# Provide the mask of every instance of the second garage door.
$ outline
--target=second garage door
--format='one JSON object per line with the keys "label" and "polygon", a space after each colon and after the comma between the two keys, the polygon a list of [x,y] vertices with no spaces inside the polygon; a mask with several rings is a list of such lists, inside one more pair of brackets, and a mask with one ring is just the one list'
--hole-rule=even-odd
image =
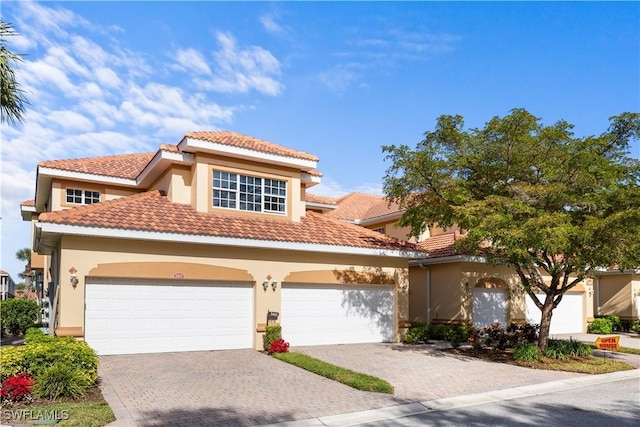
{"label": "second garage door", "polygon": [[101,355],[209,350],[253,348],[252,326],[253,322],[253,287],[249,284],[206,284],[182,282],[132,281],[117,279],[95,279],[86,284],[85,341]]}
{"label": "second garage door", "polygon": [[[563,297],[562,301],[558,305],[553,311],[550,329],[550,334],[582,333],[586,324],[584,312],[584,292],[567,292]],[[527,323],[540,324],[541,316],[541,310],[534,304],[532,299],[527,294],[526,299],[526,303]],[[542,303],[544,300],[545,294],[536,294]]]}
{"label": "second garage door", "polygon": [[394,341],[394,297],[393,290],[387,287],[339,285],[292,285],[284,284],[282,290],[281,322],[283,338],[292,345],[314,345],[383,342]]}

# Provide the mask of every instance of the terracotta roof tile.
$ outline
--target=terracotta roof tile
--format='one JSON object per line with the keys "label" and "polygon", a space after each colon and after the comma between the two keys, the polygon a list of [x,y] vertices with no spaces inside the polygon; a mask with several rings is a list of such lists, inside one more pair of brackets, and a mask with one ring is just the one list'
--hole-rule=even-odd
{"label": "terracotta roof tile", "polygon": [[383,235],[365,228],[341,222],[313,212],[308,212],[301,222],[295,222],[230,215],[195,212],[191,205],[173,203],[164,195],[157,191],[151,191],[110,201],[59,211],[41,214],[39,218],[40,222],[125,230],[147,231],[259,240],[319,244],[377,249],[416,251],[416,246],[410,243]]}
{"label": "terracotta roof tile", "polygon": [[35,200],[33,199],[29,200],[27,200],[20,203],[20,206],[35,207]]}
{"label": "terracotta roof tile", "polygon": [[436,258],[456,255],[457,254],[454,248],[456,242],[459,235],[457,232],[452,232],[431,237],[417,244],[420,249],[428,253],[428,258]]}
{"label": "terracotta roof tile", "polygon": [[5,271],[0,269],[0,274],[3,275],[7,275],[9,274]]}
{"label": "terracotta roof tile", "polygon": [[141,154],[129,154],[87,158],[46,161],[40,162],[38,166],[61,170],[105,176],[129,179],[134,179],[138,176],[156,153],[143,153]]}
{"label": "terracotta roof tile", "polygon": [[307,202],[320,203],[330,205],[336,205],[337,203],[336,199],[334,198],[322,196],[318,196],[307,192],[306,194],[305,192],[305,201]]}
{"label": "terracotta roof tile", "polygon": [[354,192],[341,197],[337,199],[337,208],[333,211],[326,214],[334,218],[344,220],[365,220],[400,211],[399,207],[395,204],[389,205],[387,199],[381,196]]}
{"label": "terracotta roof tile", "polygon": [[167,144],[161,144],[160,146],[160,150],[165,151],[178,153],[180,151],[177,145]]}
{"label": "terracotta roof tile", "polygon": [[185,137],[242,148],[248,149],[260,152],[314,161],[318,161],[318,158],[314,155],[282,146],[256,138],[233,132],[227,131],[200,131],[186,133]]}

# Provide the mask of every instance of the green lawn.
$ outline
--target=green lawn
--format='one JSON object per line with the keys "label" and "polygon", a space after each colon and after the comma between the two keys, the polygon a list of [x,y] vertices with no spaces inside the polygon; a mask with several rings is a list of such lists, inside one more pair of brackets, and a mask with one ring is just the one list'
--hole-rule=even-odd
{"label": "green lawn", "polygon": [[[631,348],[627,347],[622,347],[619,349],[614,351],[616,352],[629,354],[640,355],[640,349]],[[597,349],[595,345],[594,344],[590,344],[591,348],[596,349]]]}
{"label": "green lawn", "polygon": [[[60,419],[59,423],[54,424],[58,426],[75,427],[102,427],[116,419],[111,409],[106,403],[90,402],[82,402],[78,403],[68,402],[66,403],[58,403],[38,405],[32,405],[27,408],[15,409],[8,407],[3,407],[3,422],[24,423],[33,423],[39,419],[43,420]],[[11,414],[11,418],[7,417]]]}
{"label": "green lawn", "polygon": [[278,359],[285,362],[322,376],[339,382],[359,390],[382,393],[393,394],[393,387],[386,381],[379,378],[345,369],[300,353],[289,352],[287,353],[274,353],[273,356]]}

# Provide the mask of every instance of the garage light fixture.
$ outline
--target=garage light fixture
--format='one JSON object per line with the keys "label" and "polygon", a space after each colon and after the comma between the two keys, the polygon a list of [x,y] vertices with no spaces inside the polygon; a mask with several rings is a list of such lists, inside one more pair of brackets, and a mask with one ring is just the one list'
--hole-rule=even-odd
{"label": "garage light fixture", "polygon": [[263,287],[265,291],[267,290],[269,285],[269,281],[268,280],[264,280],[263,283]]}
{"label": "garage light fixture", "polygon": [[78,279],[76,275],[74,274],[72,274],[70,278],[70,282],[75,289],[78,283]]}
{"label": "garage light fixture", "polygon": [[277,288],[278,281],[277,280],[273,280],[271,284],[273,290],[274,292]]}

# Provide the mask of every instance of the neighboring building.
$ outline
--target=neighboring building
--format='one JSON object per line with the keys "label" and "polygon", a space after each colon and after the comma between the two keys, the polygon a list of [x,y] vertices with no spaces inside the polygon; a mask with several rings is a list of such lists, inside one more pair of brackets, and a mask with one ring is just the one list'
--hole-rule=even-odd
{"label": "neighboring building", "polygon": [[[351,193],[339,198],[330,198],[307,195],[307,208],[314,208],[328,216],[398,238],[416,242],[419,248],[429,255],[423,259],[409,261],[409,321],[415,321],[454,324],[472,324],[479,327],[498,322],[502,324],[527,322],[540,323],[540,311],[521,288],[519,278],[513,269],[507,267],[493,266],[483,257],[465,255],[458,252],[453,248],[461,233],[457,227],[446,229],[432,227],[417,237],[411,235],[408,227],[398,227],[397,223],[403,214],[403,210],[383,197],[369,194]],[[552,334],[585,332],[589,321],[593,320],[593,285],[590,279],[575,287],[564,296],[561,304],[554,311],[551,329]]]}
{"label": "neighboring building", "polygon": [[269,312],[282,325],[284,337],[293,345],[395,341],[408,318],[408,261],[427,255],[411,243],[333,218],[333,200],[307,195],[307,189],[320,182],[321,174],[316,170],[318,159],[312,155],[233,132],[190,132],[176,145],[161,145],[158,152],[42,162],[38,164],[35,199],[21,204],[23,218],[33,223],[37,270],[43,273],[51,308],[51,332],[83,338],[101,354],[114,354],[242,348],[260,349]]}
{"label": "neighboring building", "polygon": [[10,298],[14,298],[15,294],[15,284],[9,273],[3,270],[0,270],[0,300],[5,300]]}
{"label": "neighboring building", "polygon": [[610,269],[596,272],[594,306],[594,313],[597,315],[616,315],[625,320],[633,320],[640,319],[640,268],[637,269],[620,271],[619,269]]}
{"label": "neighboring building", "polygon": [[[410,297],[409,318],[413,321],[420,321],[455,324],[472,324],[478,328],[497,322],[502,324],[527,322],[540,324],[541,313],[529,296],[521,287],[520,280],[515,271],[510,267],[490,265],[484,257],[465,254],[456,250],[455,245],[460,235],[457,231],[436,236],[428,239],[417,245],[430,255],[426,259],[410,261]],[[593,319],[592,301],[593,297],[593,281],[588,279],[578,284],[565,294],[561,302],[553,313],[550,334],[586,332],[587,323]],[[541,273],[549,284],[550,278]],[[538,293],[539,298],[543,301],[543,293]]]}

